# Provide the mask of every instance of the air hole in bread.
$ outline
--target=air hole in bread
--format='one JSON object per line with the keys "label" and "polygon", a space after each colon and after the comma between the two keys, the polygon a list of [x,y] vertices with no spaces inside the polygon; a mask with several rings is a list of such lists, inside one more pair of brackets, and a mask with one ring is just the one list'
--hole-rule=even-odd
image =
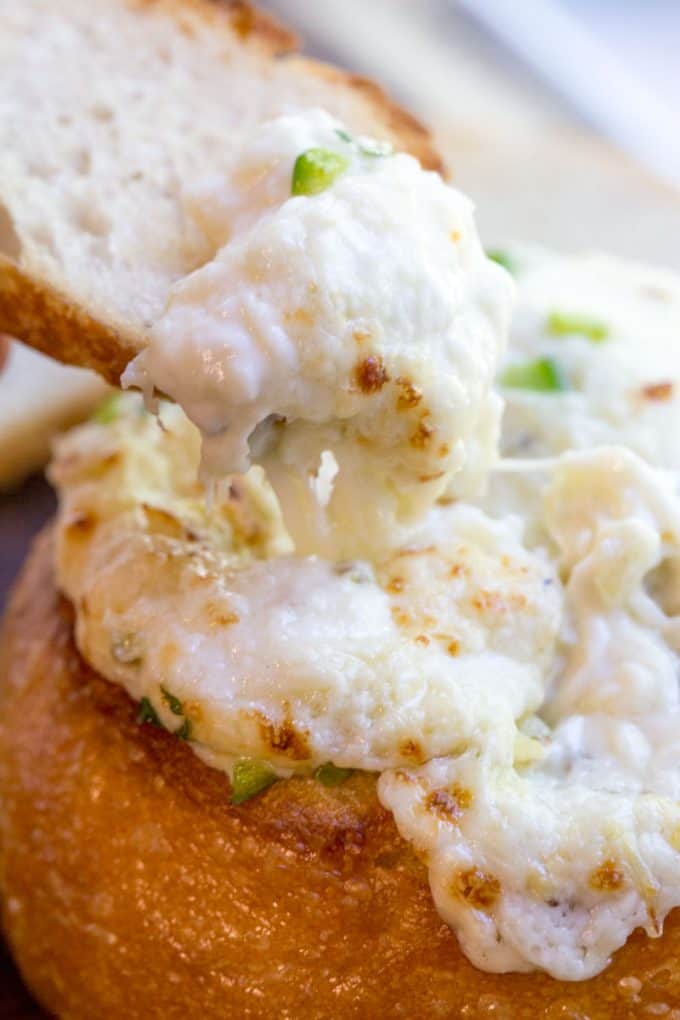
{"label": "air hole in bread", "polygon": [[90,173],[92,165],[92,160],[90,152],[85,149],[80,149],[73,154],[73,167],[77,174],[84,176]]}
{"label": "air hole in bread", "polygon": [[92,105],[90,112],[93,118],[100,121],[105,122],[112,120],[114,116],[113,110],[106,104],[98,102]]}
{"label": "air hole in bread", "polygon": [[9,211],[4,205],[0,203],[0,253],[14,260],[18,260],[21,255],[22,246],[19,236],[15,228],[13,220]]}
{"label": "air hole in bread", "polygon": [[109,234],[111,227],[110,217],[98,207],[85,199],[78,198],[73,204],[73,217],[78,227],[88,234],[99,237]]}

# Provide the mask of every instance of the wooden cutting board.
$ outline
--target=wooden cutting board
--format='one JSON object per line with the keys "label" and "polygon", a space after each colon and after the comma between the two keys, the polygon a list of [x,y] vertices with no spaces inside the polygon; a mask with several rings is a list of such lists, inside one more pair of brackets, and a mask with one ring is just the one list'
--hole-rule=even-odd
{"label": "wooden cutting board", "polygon": [[[0,612],[4,606],[10,586],[25,556],[32,537],[53,512],[55,503],[53,494],[43,479],[36,476],[11,496],[0,496]],[[32,1000],[25,988],[6,950],[0,945],[0,1019],[5,1020],[46,1020],[46,1015]]]}

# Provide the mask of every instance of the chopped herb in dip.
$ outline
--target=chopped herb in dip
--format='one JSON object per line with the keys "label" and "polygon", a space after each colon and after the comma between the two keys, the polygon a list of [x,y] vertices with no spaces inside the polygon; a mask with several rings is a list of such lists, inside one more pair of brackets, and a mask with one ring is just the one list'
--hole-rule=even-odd
{"label": "chopped herb in dip", "polygon": [[95,410],[91,416],[90,421],[94,423],[106,425],[113,423],[120,417],[121,411],[121,393],[113,393],[106,398]]}
{"label": "chopped herb in dip", "polygon": [[184,713],[183,705],[181,701],[164,687],[160,686],[161,694],[164,701],[174,715],[182,716]]}
{"label": "chopped herb in dip", "polygon": [[507,252],[499,249],[486,250],[486,254],[488,258],[500,265],[513,275],[515,275],[517,271],[517,264],[515,259]]}
{"label": "chopped herb in dip", "polygon": [[576,335],[585,337],[594,342],[599,342],[607,338],[609,334],[609,327],[600,321],[589,317],[564,313],[560,311],[553,311],[548,317],[546,325],[547,332],[554,336],[560,336]]}
{"label": "chopped herb in dip", "polygon": [[561,392],[567,388],[562,372],[556,362],[550,358],[540,358],[538,359],[511,364],[506,367],[500,378],[501,385],[507,388],[529,390],[544,392]]}
{"label": "chopped herb in dip", "polygon": [[256,759],[241,759],[235,763],[233,770],[231,802],[236,805],[243,803],[263,791],[277,780],[277,776],[267,763]]}
{"label": "chopped herb in dip", "polygon": [[340,768],[329,762],[318,767],[313,774],[315,778],[325,787],[333,787],[341,784],[353,774],[354,770],[349,768]]}
{"label": "chopped herb in dip", "polygon": [[330,150],[319,148],[312,148],[298,156],[294,165],[291,190],[294,196],[304,195],[309,196],[318,194],[329,188],[340,175],[348,168],[350,161],[347,156]]}
{"label": "chopped herb in dip", "polygon": [[137,716],[137,723],[142,724],[147,723],[160,728],[163,728],[157,713],[151,702],[147,697],[143,697],[139,703],[139,708]]}

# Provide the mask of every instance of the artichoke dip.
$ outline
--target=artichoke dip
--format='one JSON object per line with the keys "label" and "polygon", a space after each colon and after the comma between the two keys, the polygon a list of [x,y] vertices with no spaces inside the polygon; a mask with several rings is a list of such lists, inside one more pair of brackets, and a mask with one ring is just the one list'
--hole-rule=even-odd
{"label": "artichoke dip", "polygon": [[[377,771],[379,797],[428,869],[434,902],[473,964],[491,971],[541,969],[560,979],[580,980],[598,973],[637,926],[657,937],[669,910],[680,904],[680,488],[680,282],[674,275],[595,256],[567,258],[525,248],[485,256],[468,201],[410,158],[351,132],[320,110],[270,121],[247,143],[225,179],[201,182],[187,198],[187,211],[205,235],[205,262],[176,286],[144,352],[128,367],[124,382],[143,389],[151,414],[136,394],[120,395],[58,443],[50,475],[59,490],[58,577],[76,612],[76,641],[85,659],[139,702],[139,723],[163,726],[231,779],[237,803],[281,778],[312,774],[337,782],[353,768]],[[519,295],[507,345],[508,323],[515,285]]]}

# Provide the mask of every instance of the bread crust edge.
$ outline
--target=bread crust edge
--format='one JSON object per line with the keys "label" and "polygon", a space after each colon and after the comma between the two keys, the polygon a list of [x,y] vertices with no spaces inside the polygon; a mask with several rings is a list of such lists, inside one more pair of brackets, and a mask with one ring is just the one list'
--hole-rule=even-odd
{"label": "bread crust edge", "polygon": [[203,764],[186,745],[170,734],[136,722],[136,707],[122,689],[105,681],[86,666],[73,644],[73,610],[56,592],[50,531],[39,537],[13,593],[0,639],[0,889],[3,927],[11,950],[30,988],[49,1011],[72,1020],[94,1016],[102,1020],[183,1015],[212,1020],[229,1015],[258,1019],[283,1014],[303,1020],[347,1020],[364,1016],[481,1018],[495,1011],[514,1020],[574,1014],[592,1019],[641,1017],[649,1003],[680,1007],[680,911],[669,917],[663,937],[655,942],[636,932],[603,974],[583,984],[560,983],[540,974],[488,974],[472,968],[434,909],[425,869],[376,798],[374,774],[358,773],[336,788],[326,789],[313,779],[284,780],[244,805],[232,807],[228,778]]}

